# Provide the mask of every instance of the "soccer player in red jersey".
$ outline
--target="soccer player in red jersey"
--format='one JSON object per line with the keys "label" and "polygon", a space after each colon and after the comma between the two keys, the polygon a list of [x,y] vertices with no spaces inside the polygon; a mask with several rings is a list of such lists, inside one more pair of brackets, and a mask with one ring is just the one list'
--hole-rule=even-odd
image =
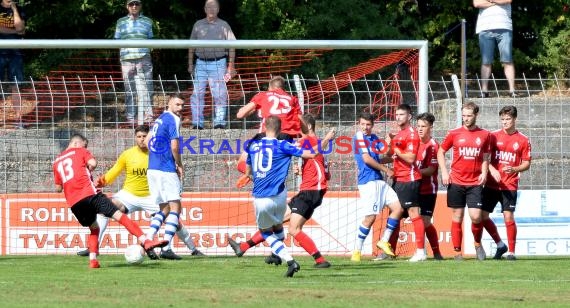
{"label": "soccer player in red jersey", "polygon": [[[327,183],[330,178],[328,163],[323,155],[317,155],[315,158],[309,159],[304,158],[300,173],[298,166],[294,165],[296,173],[302,176],[299,193],[290,200],[284,220],[289,220],[289,225],[288,232],[315,261],[315,268],[327,268],[331,266],[329,262],[321,255],[314,242],[302,229],[304,225],[312,216],[314,210],[320,206],[327,189]],[[308,149],[312,151],[314,147],[319,146],[319,141],[318,137],[315,133],[316,122],[314,116],[310,114],[306,114],[302,116],[302,124],[301,128],[303,135],[298,144],[304,149]],[[334,130],[331,130],[324,139],[332,139],[334,136]]]}
{"label": "soccer player in red jersey", "polygon": [[[252,138],[255,140],[263,138],[265,133],[265,119],[270,116],[276,116],[280,118],[282,125],[282,130],[277,138],[280,140],[292,140],[296,138],[300,135],[301,128],[300,124],[302,113],[298,100],[295,96],[289,94],[283,89],[285,84],[285,79],[280,76],[275,76],[269,81],[268,90],[258,93],[252,98],[248,104],[240,108],[236,116],[239,120],[246,117],[257,111],[259,116],[262,120],[259,130],[259,133]],[[241,173],[245,173],[245,162],[247,157],[247,153],[242,153],[237,168]]]}
{"label": "soccer player in red jersey", "polygon": [[508,252],[506,256],[506,260],[516,260],[515,249],[517,230],[514,215],[517,199],[517,193],[520,173],[529,169],[531,164],[531,145],[528,137],[519,132],[516,128],[517,110],[516,106],[505,106],[499,112],[502,128],[491,133],[491,156],[487,183],[483,190],[483,221],[485,228],[493,238],[498,245],[494,259],[500,259],[507,250],[506,246],[501,240],[495,225],[489,217],[498,202],[501,205],[507,232]]}
{"label": "soccer player in red jersey", "polygon": [[89,227],[91,232],[88,239],[88,243],[90,264],[90,268],[99,268],[100,265],[97,259],[98,251],[98,245],[99,227],[96,220],[96,216],[98,213],[107,217],[111,217],[117,221],[122,225],[141,242],[145,250],[165,246],[169,241],[155,241],[146,238],[139,226],[122,213],[105,195],[97,191],[92,180],[91,172],[96,168],[97,162],[90,152],[86,149],[87,139],[83,136],[79,134],[75,134],[71,137],[68,147],[55,160],[53,164],[54,181],[57,192],[64,192],[66,201],[74,215],[82,226]]}
{"label": "soccer player in red jersey", "polygon": [[[283,89],[285,84],[285,79],[280,76],[275,76],[270,79],[268,86],[268,90],[258,93],[251,99],[249,103],[240,108],[236,116],[240,119],[244,118],[258,111],[258,115],[262,118],[259,133],[252,138],[254,141],[265,137],[265,119],[272,115],[280,118],[282,125],[281,133],[276,138],[280,140],[288,140],[292,141],[300,135],[301,128],[300,124],[302,113],[298,100],[295,96],[289,94]],[[264,241],[260,232],[256,232],[249,241],[242,242],[242,252]],[[244,151],[239,158],[237,165],[237,170],[242,173],[245,173],[246,167],[247,151]],[[237,188],[242,188],[251,182],[248,177],[242,176],[237,183]]]}
{"label": "soccer player in red jersey", "polygon": [[280,118],[282,125],[281,133],[289,135],[291,139],[298,137],[301,130],[301,124],[300,124],[302,112],[297,97],[291,95],[284,90],[285,80],[282,76],[274,76],[269,82],[268,90],[258,93],[251,99],[249,103],[242,107],[237,114],[237,118],[241,119],[250,115],[257,111],[259,116],[262,120],[259,130],[260,133],[265,132],[265,119],[272,115]]}
{"label": "soccer player in red jersey", "polygon": [[440,145],[431,137],[432,128],[436,118],[430,113],[423,113],[417,116],[416,128],[420,139],[420,143],[416,159],[416,163],[422,175],[421,185],[419,191],[419,202],[421,215],[424,223],[426,236],[432,248],[434,259],[439,260],[443,259],[440,251],[437,230],[431,221],[433,216],[433,212],[435,208],[438,188],[438,170],[437,153]]}
{"label": "soccer player in red jersey", "polygon": [[[456,253],[455,260],[462,260],[461,248],[462,240],[462,223],[465,211],[465,206],[467,205],[469,215],[472,221],[472,231],[474,238],[476,255],[479,260],[485,260],[486,254],[481,244],[481,239],[483,230],[482,215],[482,190],[487,178],[490,150],[490,132],[480,128],[476,125],[479,108],[474,102],[466,102],[462,108],[462,127],[450,130],[441,144],[437,155],[439,165],[441,169],[442,184],[447,186],[447,206],[452,209],[452,221],[451,238]],[[445,154],[450,148],[452,152],[451,172],[447,170]]]}
{"label": "soccer player in red jersey", "polygon": [[416,253],[408,260],[412,262],[426,261],[425,248],[425,230],[423,220],[420,214],[419,195],[419,190],[422,176],[420,170],[416,164],[416,157],[419,149],[420,139],[415,128],[411,126],[412,110],[408,104],[402,104],[397,107],[396,111],[395,118],[400,130],[396,135],[390,134],[386,137],[386,143],[391,144],[394,174],[393,176],[394,182],[392,186],[398,196],[400,203],[409,216],[414,227],[416,246]]}

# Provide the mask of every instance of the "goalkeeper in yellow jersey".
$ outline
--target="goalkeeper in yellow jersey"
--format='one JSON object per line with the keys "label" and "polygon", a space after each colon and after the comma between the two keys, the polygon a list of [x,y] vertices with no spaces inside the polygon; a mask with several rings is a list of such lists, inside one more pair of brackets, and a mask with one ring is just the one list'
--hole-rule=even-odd
{"label": "goalkeeper in yellow jersey", "polygon": [[[148,149],[144,141],[149,132],[149,126],[142,125],[135,128],[135,139],[136,145],[122,152],[118,159],[111,169],[105,174],[96,180],[97,187],[102,187],[111,183],[124,171],[126,175],[122,189],[113,196],[112,201],[122,212],[127,213],[138,211],[145,211],[154,215],[164,215],[158,205],[151,200],[147,179],[147,172],[149,156]],[[203,253],[197,250],[187,229],[181,223],[177,232],[178,237],[182,240],[190,250],[192,256],[204,256]],[[173,252],[170,244],[162,248],[159,258],[177,260],[182,258]],[[105,216],[98,215],[97,220],[100,228],[99,245],[103,234],[108,224],[108,220]],[[152,238],[158,231],[159,226],[152,225],[147,232],[147,237]],[[152,250],[146,251],[150,259],[158,259],[158,255]],[[84,250],[76,253],[81,256],[89,256],[89,250]]]}

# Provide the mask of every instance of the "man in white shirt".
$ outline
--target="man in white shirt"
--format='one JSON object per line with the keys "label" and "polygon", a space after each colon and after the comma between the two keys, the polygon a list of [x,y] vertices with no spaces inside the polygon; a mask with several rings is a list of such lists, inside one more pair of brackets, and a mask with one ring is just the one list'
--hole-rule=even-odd
{"label": "man in white shirt", "polygon": [[479,37],[479,44],[482,58],[481,73],[481,98],[489,97],[488,86],[488,80],[492,71],[492,64],[494,60],[495,45],[497,45],[500,55],[500,60],[504,69],[504,73],[508,83],[509,89],[509,96],[516,97],[514,80],[515,70],[513,61],[512,48],[513,31],[511,13],[511,4],[512,0],[473,0],[473,6],[479,9],[479,13],[476,26],[476,32]]}

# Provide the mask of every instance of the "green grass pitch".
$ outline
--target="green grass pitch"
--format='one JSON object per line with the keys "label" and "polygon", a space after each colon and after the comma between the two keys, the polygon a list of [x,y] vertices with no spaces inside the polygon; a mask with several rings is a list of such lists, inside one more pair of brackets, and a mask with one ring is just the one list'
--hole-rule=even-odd
{"label": "green grass pitch", "polygon": [[488,260],[482,262],[470,259],[461,262],[452,260],[410,263],[405,260],[374,262],[364,259],[359,263],[352,263],[348,258],[332,257],[327,259],[334,265],[328,269],[314,269],[312,259],[308,257],[297,257],[302,269],[292,278],[283,277],[286,267],[265,264],[262,257],[209,257],[201,258],[185,257],[183,261],[149,260],[138,266],[128,266],[122,256],[103,256],[99,258],[102,268],[89,270],[87,258],[74,256],[2,256],[0,260],[0,304],[4,307],[257,307],[378,307],[383,306],[410,307],[567,307],[570,303],[570,257],[556,257],[519,258],[516,262]]}

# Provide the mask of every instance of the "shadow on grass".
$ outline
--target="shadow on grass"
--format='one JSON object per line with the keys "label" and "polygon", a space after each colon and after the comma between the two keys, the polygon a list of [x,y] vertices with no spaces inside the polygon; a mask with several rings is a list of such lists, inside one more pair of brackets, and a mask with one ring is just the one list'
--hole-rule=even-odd
{"label": "shadow on grass", "polygon": [[105,265],[105,267],[112,268],[154,268],[159,267],[161,266],[160,262],[147,261],[140,264],[117,263],[113,263],[111,264]]}

